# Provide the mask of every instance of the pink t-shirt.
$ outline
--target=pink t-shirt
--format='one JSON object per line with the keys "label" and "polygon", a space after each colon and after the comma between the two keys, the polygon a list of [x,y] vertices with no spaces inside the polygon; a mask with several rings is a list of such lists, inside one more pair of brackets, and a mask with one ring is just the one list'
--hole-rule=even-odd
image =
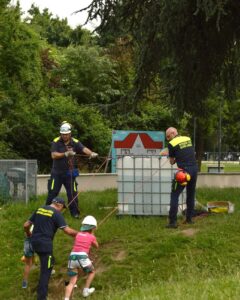
{"label": "pink t-shirt", "polygon": [[96,237],[92,234],[88,232],[80,232],[76,235],[74,245],[72,251],[73,252],[84,252],[88,254],[90,250],[91,246],[93,242],[96,242]]}

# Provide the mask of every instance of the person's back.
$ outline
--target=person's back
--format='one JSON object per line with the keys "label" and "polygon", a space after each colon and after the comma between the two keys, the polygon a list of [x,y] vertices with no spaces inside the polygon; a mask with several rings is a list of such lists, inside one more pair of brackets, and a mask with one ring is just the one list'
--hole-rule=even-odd
{"label": "person's back", "polygon": [[77,281],[78,277],[79,270],[82,269],[88,276],[86,280],[85,286],[82,293],[83,297],[87,297],[95,291],[95,288],[89,288],[94,278],[95,274],[94,266],[88,256],[89,252],[90,252],[91,246],[98,248],[98,243],[93,233],[97,226],[97,222],[95,218],[91,216],[88,216],[84,218],[80,231],[76,236],[73,247],[69,257],[68,264],[68,273],[70,277],[70,281],[66,288],[65,295],[65,300],[69,300],[73,289]]}
{"label": "person's back", "polygon": [[173,127],[169,127],[166,131],[166,138],[168,141],[168,151],[170,164],[177,164],[178,168],[182,169],[183,173],[185,173],[189,175],[188,181],[184,185],[174,179],[172,185],[170,205],[169,216],[169,224],[165,227],[170,228],[177,228],[177,217],[179,196],[185,187],[187,188],[187,194],[186,205],[187,203],[186,221],[184,222],[191,224],[193,223],[192,219],[194,207],[195,197],[195,192],[197,177],[198,168],[197,163],[195,156],[195,151],[190,138],[186,136],[179,135],[177,129]]}
{"label": "person's back", "polygon": [[51,205],[46,205],[37,209],[34,220],[32,219],[35,225],[34,228],[31,238],[31,241],[34,247],[38,252],[47,252],[52,251],[53,238],[58,228],[62,228],[67,225],[63,224],[60,224],[59,218],[59,214],[60,214],[55,208],[50,206]]}
{"label": "person's back", "polygon": [[[40,274],[38,286],[37,291],[37,300],[43,300],[47,299],[48,289],[48,284],[51,274],[54,263],[53,248],[53,239],[56,232],[58,228],[63,230],[67,234],[74,237],[76,236],[77,232],[66,224],[65,220],[61,213],[61,212],[66,206],[64,200],[61,198],[54,198],[51,205],[46,205],[39,208],[35,211],[29,219],[24,224],[24,229],[28,237],[30,237],[33,249],[39,256],[40,262]],[[30,227],[34,224],[34,228],[32,234],[30,231]]]}
{"label": "person's back", "polygon": [[90,232],[86,231],[81,231],[76,235],[74,245],[72,251],[73,252],[82,252],[89,253],[92,243],[94,243],[96,240],[95,236]]}
{"label": "person's back", "polygon": [[188,166],[195,166],[197,163],[195,156],[195,151],[190,138],[186,136],[180,136],[178,135],[169,141],[168,150],[169,148],[169,157],[174,157],[178,167],[180,168],[184,168]]}

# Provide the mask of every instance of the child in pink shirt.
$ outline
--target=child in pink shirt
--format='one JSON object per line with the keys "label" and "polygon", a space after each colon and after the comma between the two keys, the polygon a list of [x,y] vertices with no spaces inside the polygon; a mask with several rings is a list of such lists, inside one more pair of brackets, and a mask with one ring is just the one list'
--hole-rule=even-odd
{"label": "child in pink shirt", "polygon": [[93,235],[93,231],[97,228],[97,223],[96,219],[92,216],[86,216],[82,222],[82,225],[80,229],[80,232],[76,235],[72,251],[71,251],[68,262],[68,274],[70,278],[69,284],[66,286],[65,293],[65,300],[69,300],[73,289],[77,281],[81,269],[82,270],[89,275],[86,280],[85,286],[82,293],[83,297],[87,297],[95,291],[95,288],[89,288],[94,278],[95,274],[94,266],[88,256],[91,246],[98,248],[99,246],[95,236]]}

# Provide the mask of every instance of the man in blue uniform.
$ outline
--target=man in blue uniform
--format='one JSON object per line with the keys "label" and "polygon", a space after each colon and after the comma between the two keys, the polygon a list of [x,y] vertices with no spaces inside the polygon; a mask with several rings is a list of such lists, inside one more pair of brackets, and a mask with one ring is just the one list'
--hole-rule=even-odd
{"label": "man in blue uniform", "polygon": [[[186,223],[193,224],[192,218],[194,207],[195,197],[195,193],[198,169],[197,162],[195,156],[195,152],[190,138],[186,136],[179,136],[176,128],[171,127],[166,130],[166,138],[169,142],[168,146],[169,156],[169,160],[172,165],[176,163],[179,168],[186,172],[190,175],[190,179],[187,183],[186,187],[187,191],[187,197],[186,202],[187,206],[186,217]],[[165,227],[170,228],[177,228],[177,217],[179,196],[185,187],[176,181],[172,186],[170,205],[169,218],[169,224]]]}
{"label": "man in blue uniform", "polygon": [[[29,219],[24,224],[24,229],[28,237],[30,237],[33,249],[39,256],[40,260],[40,276],[37,291],[37,300],[46,300],[48,292],[48,285],[52,270],[54,262],[53,251],[53,242],[54,236],[58,228],[62,229],[65,233],[71,236],[75,237],[78,232],[67,225],[61,212],[66,206],[63,199],[58,197],[53,200],[51,205],[46,205],[37,209]],[[30,229],[33,223],[34,226],[32,234]]]}
{"label": "man in blue uniform", "polygon": [[62,135],[54,139],[51,145],[51,155],[53,162],[51,173],[51,177],[48,183],[48,196],[46,202],[47,205],[51,204],[52,201],[59,193],[63,184],[65,188],[67,193],[70,213],[73,217],[78,218],[80,213],[78,205],[78,197],[76,177],[79,175],[76,161],[74,155],[77,154],[86,154],[91,158],[95,158],[98,154],[92,151],[83,145],[80,141],[76,139],[71,137],[71,125],[67,122],[63,122],[60,128],[60,134]]}

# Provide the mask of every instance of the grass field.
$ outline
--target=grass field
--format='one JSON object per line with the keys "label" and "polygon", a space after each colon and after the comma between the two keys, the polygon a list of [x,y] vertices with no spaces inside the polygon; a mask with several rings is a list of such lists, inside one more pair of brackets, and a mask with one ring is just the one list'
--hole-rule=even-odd
{"label": "grass field", "polygon": [[[197,198],[203,205],[210,201],[221,200],[232,201],[235,205],[235,212],[231,214],[214,214],[196,219],[194,225],[182,225],[183,218],[179,218],[179,229],[166,229],[167,217],[133,217],[129,216],[117,217],[113,214],[95,231],[100,244],[100,250],[92,252],[97,272],[94,284],[97,292],[88,298],[93,300],[150,299],[202,300],[239,299],[240,291],[240,233],[240,189],[198,189]],[[44,203],[44,196],[36,202],[32,202],[27,206],[20,204],[12,204],[0,208],[0,233],[1,239],[0,248],[2,256],[0,262],[0,299],[17,300],[27,299],[31,300],[36,299],[36,289],[39,272],[38,265],[30,272],[29,287],[25,291],[21,288],[23,265],[20,261],[22,254],[24,236],[22,225],[36,207]],[[64,296],[64,282],[67,278],[66,271],[67,260],[73,241],[70,237],[65,235],[59,229],[54,241],[55,266],[56,274],[52,276],[49,286],[49,300],[62,300]],[[108,190],[104,192],[90,192],[80,194],[81,217],[90,214],[95,216],[100,223],[116,205],[117,199],[117,190]],[[67,211],[64,215],[70,226],[78,229],[80,225],[80,220],[71,219]],[[81,290],[84,278],[81,278],[78,283],[79,288],[74,289],[73,299],[82,299]]]}
{"label": "grass field", "polygon": [[[220,165],[224,167],[224,171],[225,173],[236,172],[240,172],[240,163],[238,162],[229,162],[221,161],[221,163]],[[217,167],[218,166],[218,162],[217,161],[213,162],[207,162],[203,161],[201,165],[201,172],[208,172],[208,165],[215,166]]]}

